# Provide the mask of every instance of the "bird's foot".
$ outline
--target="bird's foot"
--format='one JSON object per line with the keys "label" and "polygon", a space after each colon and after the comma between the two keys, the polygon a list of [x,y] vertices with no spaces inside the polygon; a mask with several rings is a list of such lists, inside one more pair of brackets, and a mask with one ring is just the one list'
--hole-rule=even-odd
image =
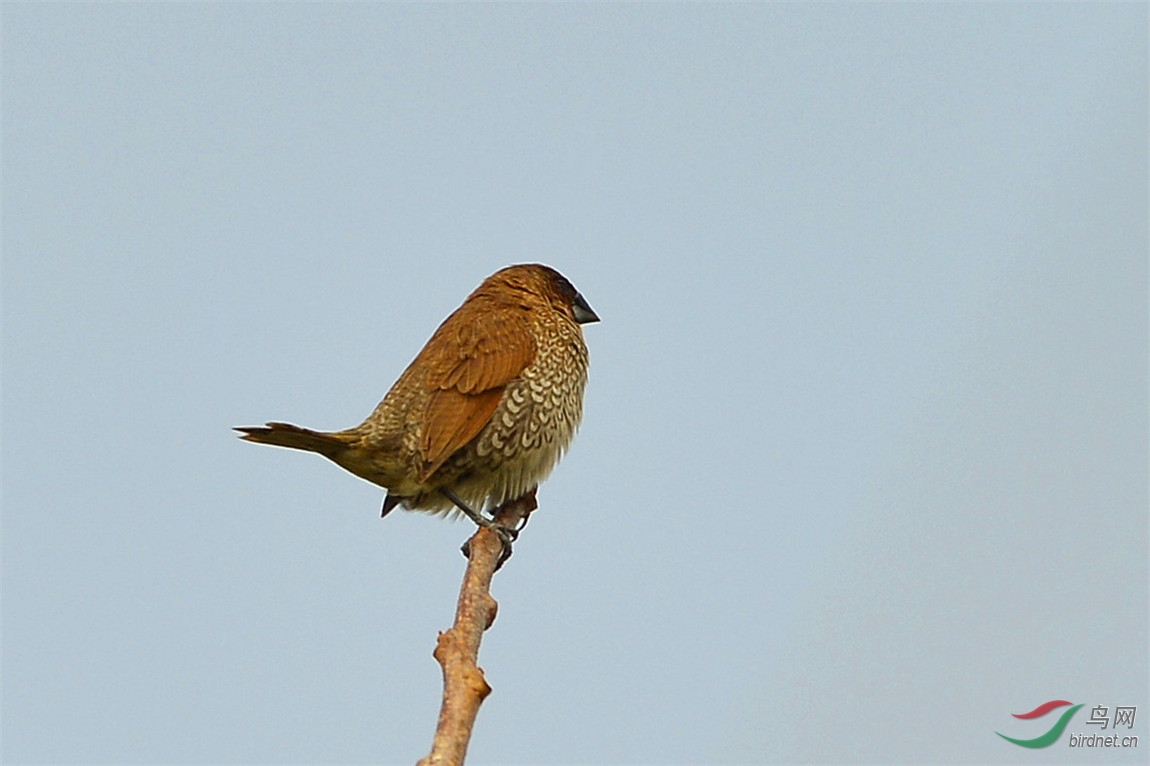
{"label": "bird's foot", "polygon": [[[447,489],[439,490],[479,527],[489,529],[498,536],[502,544],[502,551],[496,566],[496,572],[512,554],[512,545],[517,538],[522,527],[516,528],[510,528],[497,523],[483,514],[472,509],[452,491]],[[470,539],[461,546],[461,551],[466,558],[470,559]]]}
{"label": "bird's foot", "polygon": [[[501,567],[511,556],[513,552],[513,548],[512,544],[518,536],[518,531],[503,526],[489,521],[489,524],[479,526],[484,526],[496,534],[502,544],[502,550],[494,571],[498,571]],[[469,539],[463,543],[460,549],[465,558],[470,560],[471,546],[471,540]]]}
{"label": "bird's foot", "polygon": [[443,488],[439,491],[452,502],[460,511],[466,515],[478,526],[488,528],[496,526],[493,520],[481,513],[474,510],[451,490]]}

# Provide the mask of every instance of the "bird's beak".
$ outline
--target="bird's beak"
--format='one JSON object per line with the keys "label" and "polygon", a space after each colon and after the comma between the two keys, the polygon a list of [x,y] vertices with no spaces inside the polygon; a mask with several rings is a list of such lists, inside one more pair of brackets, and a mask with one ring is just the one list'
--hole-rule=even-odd
{"label": "bird's beak", "polygon": [[578,324],[583,324],[592,323],[600,321],[599,317],[580,294],[577,293],[573,302],[573,312],[575,320]]}

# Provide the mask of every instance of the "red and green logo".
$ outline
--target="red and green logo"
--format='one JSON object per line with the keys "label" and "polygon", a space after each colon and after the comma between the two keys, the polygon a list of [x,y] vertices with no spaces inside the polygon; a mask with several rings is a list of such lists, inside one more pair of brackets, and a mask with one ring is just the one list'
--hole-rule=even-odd
{"label": "red and green logo", "polygon": [[[1035,749],[1048,747],[1059,739],[1070,720],[1084,704],[1078,704],[1063,712],[1059,719],[1044,735],[1031,739],[1017,739],[995,732],[1004,739],[1019,746]],[[1054,700],[1044,703],[1028,713],[1020,714],[1011,714],[1016,718],[1027,720],[1039,718],[1055,709],[1074,704],[1064,700]]]}

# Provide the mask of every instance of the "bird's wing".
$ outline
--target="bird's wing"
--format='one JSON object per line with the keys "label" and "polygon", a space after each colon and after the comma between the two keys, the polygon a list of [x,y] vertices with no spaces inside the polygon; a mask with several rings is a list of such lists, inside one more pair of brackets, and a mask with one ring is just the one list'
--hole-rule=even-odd
{"label": "bird's wing", "polygon": [[423,460],[422,478],[426,479],[437,470],[448,457],[472,440],[489,422],[499,403],[506,385],[535,360],[536,346],[527,312],[519,308],[475,299],[466,303],[443,323],[421,353],[427,366],[426,385],[431,394],[423,422],[421,449]]}

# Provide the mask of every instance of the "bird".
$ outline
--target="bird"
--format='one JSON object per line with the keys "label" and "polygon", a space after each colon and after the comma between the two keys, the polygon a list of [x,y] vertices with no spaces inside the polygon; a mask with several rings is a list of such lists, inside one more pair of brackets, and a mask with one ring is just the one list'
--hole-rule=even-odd
{"label": "bird", "polygon": [[549,475],[568,448],[581,421],[589,358],[581,326],[601,320],[567,278],[544,264],[520,264],[503,268],[487,278],[446,318],[368,417],[358,426],[328,433],[281,422],[235,428],[243,440],[318,453],[362,479],[386,489],[381,517],[397,508],[453,516],[463,513],[481,526],[494,526],[482,513],[534,490]]}

